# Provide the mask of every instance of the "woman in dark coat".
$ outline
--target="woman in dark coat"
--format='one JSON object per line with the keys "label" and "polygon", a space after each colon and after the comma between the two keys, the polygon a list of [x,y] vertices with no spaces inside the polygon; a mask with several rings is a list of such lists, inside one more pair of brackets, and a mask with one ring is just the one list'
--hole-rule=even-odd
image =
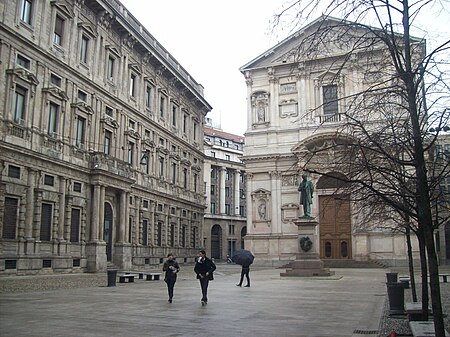
{"label": "woman in dark coat", "polygon": [[207,292],[209,281],[214,279],[213,277],[213,273],[216,267],[212,260],[206,257],[206,251],[202,250],[198,252],[198,257],[195,264],[194,271],[197,275],[197,279],[199,279],[202,291],[202,297],[201,301],[202,305],[206,305],[208,300],[207,296]]}
{"label": "woman in dark coat", "polygon": [[167,283],[169,299],[168,300],[169,303],[172,303],[173,294],[174,288],[175,282],[176,284],[177,274],[180,269],[178,264],[174,257],[173,258],[173,254],[169,253],[165,262],[163,266],[163,271],[165,271],[165,276],[164,281]]}
{"label": "woman in dark coat", "polygon": [[247,284],[245,287],[250,287],[250,280],[249,276],[250,266],[248,265],[242,265],[241,275],[239,284],[236,285],[240,287],[241,287],[243,282],[244,276],[246,276]]}

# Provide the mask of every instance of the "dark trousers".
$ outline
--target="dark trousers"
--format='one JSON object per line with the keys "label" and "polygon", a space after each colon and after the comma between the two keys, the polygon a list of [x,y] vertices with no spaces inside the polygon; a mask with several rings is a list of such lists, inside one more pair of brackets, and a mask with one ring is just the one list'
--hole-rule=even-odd
{"label": "dark trousers", "polygon": [[200,281],[201,288],[202,292],[202,301],[208,302],[207,301],[207,291],[209,283],[209,278],[208,276],[204,276],[204,277],[199,279]]}
{"label": "dark trousers", "polygon": [[249,273],[250,269],[249,268],[245,268],[243,267],[241,271],[241,275],[239,285],[242,285],[243,280],[244,276],[246,276],[247,284],[248,285],[250,286],[250,282]]}
{"label": "dark trousers", "polygon": [[173,298],[174,286],[176,282],[176,279],[174,278],[167,278],[165,282],[167,283],[167,284],[169,299],[171,299]]}

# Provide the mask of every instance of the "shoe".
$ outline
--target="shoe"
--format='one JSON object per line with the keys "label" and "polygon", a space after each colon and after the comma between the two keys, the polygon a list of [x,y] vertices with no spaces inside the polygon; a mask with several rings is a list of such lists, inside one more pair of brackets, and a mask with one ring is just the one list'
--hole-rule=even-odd
{"label": "shoe", "polygon": [[250,285],[246,285],[243,287],[250,287]]}
{"label": "shoe", "polygon": [[236,284],[236,286],[241,287],[241,284]]}
{"label": "shoe", "polygon": [[169,299],[168,302],[171,303],[172,303],[172,299]]}
{"label": "shoe", "polygon": [[206,301],[202,300],[201,302],[202,306],[205,306],[206,305]]}

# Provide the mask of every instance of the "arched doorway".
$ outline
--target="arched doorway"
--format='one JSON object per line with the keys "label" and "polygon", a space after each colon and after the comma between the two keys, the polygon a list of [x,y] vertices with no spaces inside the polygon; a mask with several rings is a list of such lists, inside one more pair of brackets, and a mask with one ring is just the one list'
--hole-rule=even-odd
{"label": "arched doorway", "polygon": [[[349,194],[332,194],[330,195],[319,195],[319,215],[320,222],[319,226],[320,248],[320,255],[321,259],[352,259],[351,238],[351,225],[350,202]],[[336,190],[342,186],[342,180],[332,177],[324,177],[320,178],[316,186],[317,190],[321,189]],[[334,177],[343,176],[338,173],[333,173]]]}
{"label": "arched doorway", "polygon": [[104,207],[104,222],[103,239],[106,243],[106,250],[107,260],[108,262],[112,261],[112,253],[113,231],[113,213],[111,205],[109,203],[105,202]]}
{"label": "arched doorway", "polygon": [[222,234],[222,228],[217,224],[212,227],[211,232],[211,257],[215,259],[221,259]]}

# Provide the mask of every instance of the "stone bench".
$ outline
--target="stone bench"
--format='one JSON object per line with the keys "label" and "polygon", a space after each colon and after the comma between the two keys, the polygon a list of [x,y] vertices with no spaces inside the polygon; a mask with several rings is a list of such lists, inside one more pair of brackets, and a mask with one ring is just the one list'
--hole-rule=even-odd
{"label": "stone bench", "polygon": [[[410,321],[409,324],[412,333],[414,337],[433,337],[435,336],[434,323],[435,322],[429,321]],[[448,332],[445,329],[445,336],[450,336]]]}
{"label": "stone bench", "polygon": [[133,274],[122,274],[124,275],[119,275],[119,283],[123,283],[127,282],[129,283],[134,282],[135,275]]}
{"label": "stone bench", "polygon": [[[160,280],[161,278],[162,273],[154,272],[147,272],[143,273],[139,273],[139,278],[142,279],[145,277],[145,280],[149,281],[153,281]],[[142,278],[141,276],[142,274]]]}
{"label": "stone bench", "polygon": [[443,283],[447,283],[448,277],[450,277],[450,274],[439,274],[439,277],[442,277]]}

